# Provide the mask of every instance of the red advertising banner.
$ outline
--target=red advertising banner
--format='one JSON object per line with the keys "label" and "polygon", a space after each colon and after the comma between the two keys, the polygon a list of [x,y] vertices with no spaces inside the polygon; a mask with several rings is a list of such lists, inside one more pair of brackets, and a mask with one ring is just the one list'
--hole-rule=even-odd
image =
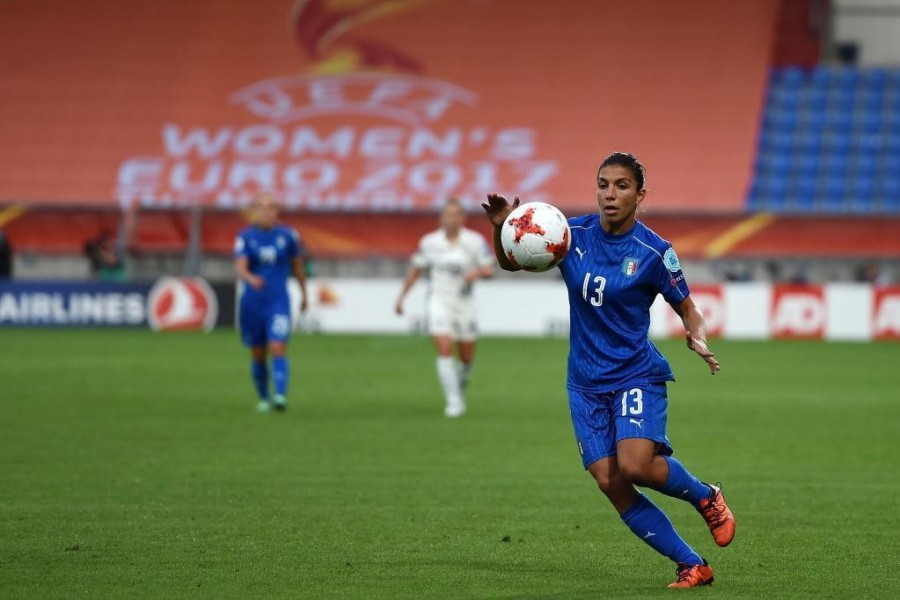
{"label": "red advertising banner", "polygon": [[775,338],[820,338],[824,335],[827,322],[827,307],[822,286],[806,285],[777,285],[772,288],[772,305],[770,317],[771,333]]}
{"label": "red advertising banner", "polygon": [[[691,299],[703,314],[707,324],[707,333],[709,337],[722,337],[726,315],[723,285],[696,285],[690,284]],[[665,310],[667,335],[676,337],[684,336],[685,330],[684,325],[679,316],[672,310]]]}
{"label": "red advertising banner", "polygon": [[573,0],[561,3],[538,0],[159,0],[137,3],[114,0],[7,0],[0,5],[0,140],[0,202],[181,206],[198,202],[224,208],[241,207],[260,188],[277,192],[289,208],[319,211],[405,211],[431,209],[453,194],[474,210],[487,192],[497,191],[584,212],[594,207],[594,176],[599,159],[615,149],[635,152],[648,166],[648,209],[740,210],[749,180],[775,22],[776,0],[750,2],[639,0],[628,2]]}
{"label": "red advertising banner", "polygon": [[872,319],[873,329],[873,338],[878,339],[900,339],[900,286],[873,286],[873,315]]}

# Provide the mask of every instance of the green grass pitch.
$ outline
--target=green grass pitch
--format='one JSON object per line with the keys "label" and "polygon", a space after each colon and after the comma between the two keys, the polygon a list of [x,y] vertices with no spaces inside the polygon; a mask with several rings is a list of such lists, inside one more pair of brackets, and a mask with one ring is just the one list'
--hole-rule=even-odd
{"label": "green grass pitch", "polygon": [[[469,395],[470,413],[456,422],[444,418],[430,342],[424,337],[296,336],[290,350],[293,365],[291,405],[287,414],[255,415],[246,354],[232,331],[201,335],[156,335],[145,331],[56,330],[0,330],[0,596],[6,598],[250,597],[271,598],[529,598],[660,597],[673,577],[672,566],[631,535],[582,469],[570,428],[564,385],[567,344],[564,340],[483,339]],[[702,479],[722,481],[738,522],[736,541],[727,549],[716,548],[700,517],[685,504],[651,492],[685,538],[716,568],[716,585],[690,593],[711,597],[900,597],[900,458],[900,345],[796,342],[714,343],[724,370],[712,378],[700,360],[674,341],[662,343],[680,380],[670,387],[669,433],[678,457]]]}

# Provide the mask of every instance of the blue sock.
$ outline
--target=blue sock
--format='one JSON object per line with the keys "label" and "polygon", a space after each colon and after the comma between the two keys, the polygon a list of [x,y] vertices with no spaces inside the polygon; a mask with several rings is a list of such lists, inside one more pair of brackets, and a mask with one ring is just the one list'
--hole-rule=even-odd
{"label": "blue sock", "polygon": [[276,356],[272,358],[272,365],[273,381],[275,389],[275,393],[282,396],[286,395],[286,391],[288,383],[289,373],[289,364],[286,356]]}
{"label": "blue sock", "polygon": [[251,372],[254,385],[260,399],[264,400],[268,400],[268,369],[265,361],[254,361],[251,362]]}
{"label": "blue sock", "polygon": [[677,563],[689,565],[702,564],[702,558],[681,538],[664,512],[645,496],[640,494],[638,500],[620,516],[632,532],[658,552]]}
{"label": "blue sock", "polygon": [[670,456],[664,456],[669,468],[669,473],[666,482],[658,491],[671,497],[684,500],[692,504],[695,508],[699,508],[700,501],[708,497],[711,489],[708,485],[700,481],[686,470],[678,460]]}

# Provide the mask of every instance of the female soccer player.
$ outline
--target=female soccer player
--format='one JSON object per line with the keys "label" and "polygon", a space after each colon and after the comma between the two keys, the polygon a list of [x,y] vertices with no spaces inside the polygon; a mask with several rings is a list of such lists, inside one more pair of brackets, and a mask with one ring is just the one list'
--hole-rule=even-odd
{"label": "female soccer player", "polygon": [[[239,309],[239,323],[243,342],[251,349],[251,374],[259,399],[256,409],[260,412],[267,412],[274,408],[279,411],[285,411],[289,369],[286,348],[291,332],[291,314],[287,283],[292,272],[299,282],[302,296],[301,311],[305,312],[307,305],[306,279],[302,245],[299,235],[293,228],[278,224],[278,205],[274,195],[260,194],[254,200],[251,207],[252,224],[240,232],[235,241],[235,269],[239,280],[243,285]],[[275,393],[270,398],[267,354],[271,354],[272,377]]]}
{"label": "female soccer player", "polygon": [[[425,270],[430,271],[427,311],[429,330],[438,353],[436,367],[446,400],[445,415],[449,417],[460,417],[467,411],[463,392],[470,378],[475,351],[477,331],[475,307],[472,295],[473,284],[477,279],[492,277],[492,260],[486,239],[478,233],[464,227],[465,212],[457,199],[449,199],[443,208],[440,220],[441,228],[423,236],[413,257],[395,308],[397,314],[402,316],[404,299],[409,291]],[[458,345],[459,365],[454,356],[454,340]]]}
{"label": "female soccer player", "polygon": [[[635,218],[637,209],[646,196],[644,167],[633,155],[617,152],[602,160],[597,176],[598,213],[568,219],[572,233],[572,248],[559,267],[568,290],[570,310],[570,342],[567,389],[576,439],[584,465],[630,529],[647,544],[677,564],[677,580],[668,587],[692,587],[713,583],[713,572],[707,562],[680,538],[665,513],[634,487],[643,486],[691,503],[704,517],[718,546],[726,546],[734,536],[735,522],[719,487],[701,482],[674,458],[666,433],[667,399],[666,382],[674,380],[669,364],[648,337],[650,307],[659,292],[684,321],[687,346],[705,361],[713,375],[721,368],[707,345],[705,319],[692,300],[676,254],[670,244]],[[510,205],[504,197],[492,193],[484,207],[494,227],[494,252],[503,270],[518,270],[503,253],[499,228],[519,200]]]}

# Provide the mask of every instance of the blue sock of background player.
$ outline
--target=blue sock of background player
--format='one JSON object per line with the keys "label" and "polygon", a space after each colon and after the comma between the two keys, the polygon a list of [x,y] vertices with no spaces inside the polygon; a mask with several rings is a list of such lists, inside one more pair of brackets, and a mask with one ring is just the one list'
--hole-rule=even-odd
{"label": "blue sock of background player", "polygon": [[703,564],[703,559],[678,534],[666,514],[643,494],[638,494],[638,499],[620,516],[632,532],[655,550],[676,563],[687,565]]}
{"label": "blue sock of background player", "polygon": [[260,400],[267,401],[269,397],[268,386],[268,377],[269,377],[267,365],[265,360],[260,361],[253,359],[251,361],[251,371],[253,382]]}
{"label": "blue sock of background player", "polygon": [[669,470],[668,477],[665,483],[662,487],[657,488],[658,491],[671,497],[687,501],[695,507],[699,509],[701,500],[708,498],[711,491],[710,486],[702,482],[691,474],[678,460],[670,456],[662,457],[667,461]]}
{"label": "blue sock of background player", "polygon": [[276,395],[285,396],[287,388],[289,376],[289,365],[287,357],[283,356],[273,356],[272,361],[272,376]]}

